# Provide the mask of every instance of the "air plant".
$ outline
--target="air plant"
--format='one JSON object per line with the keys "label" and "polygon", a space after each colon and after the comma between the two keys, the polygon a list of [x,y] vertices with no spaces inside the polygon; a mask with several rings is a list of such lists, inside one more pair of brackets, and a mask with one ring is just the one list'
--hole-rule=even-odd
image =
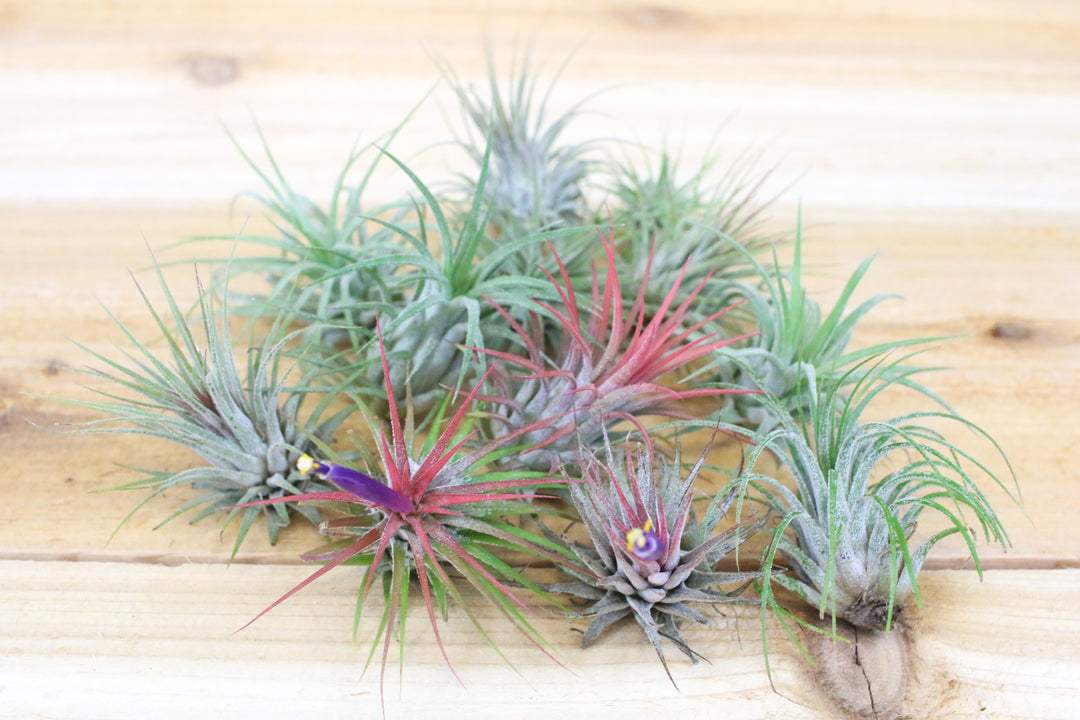
{"label": "air plant", "polygon": [[[385,227],[397,235],[399,242],[410,250],[401,263],[409,267],[399,282],[408,283],[407,302],[389,312],[383,330],[386,343],[372,341],[358,349],[369,389],[382,384],[381,373],[390,366],[389,385],[402,400],[407,389],[411,394],[415,407],[422,410],[437,406],[444,393],[462,386],[473,365],[469,362],[471,350],[461,351],[461,347],[483,349],[497,333],[484,333],[485,320],[494,314],[482,299],[492,297],[511,307],[523,307],[551,293],[547,283],[538,278],[519,275],[505,264],[506,259],[544,240],[545,236],[532,236],[509,242],[494,250],[484,247],[484,231],[489,210],[484,206],[484,191],[487,175],[483,170],[469,210],[459,226],[451,226],[451,216],[441,202],[413,171],[389,152],[386,156],[409,177],[425,202],[416,206],[415,228],[384,220]],[[385,350],[393,365],[377,364],[378,354]]]}
{"label": "air plant", "polygon": [[[733,482],[742,494],[756,491],[781,519],[763,561],[765,576],[800,597],[823,615],[846,620],[857,627],[887,630],[894,626],[906,604],[913,598],[921,606],[917,577],[930,549],[946,538],[957,534],[965,544],[978,573],[982,574],[975,530],[969,527],[969,513],[987,540],[1008,546],[1007,533],[976,480],[982,475],[1019,503],[1004,482],[985,464],[947,438],[932,425],[953,424],[989,442],[1005,464],[1015,485],[1017,480],[999,445],[982,428],[952,412],[914,411],[881,422],[861,419],[870,402],[893,383],[892,373],[898,365],[878,356],[863,362],[869,367],[853,369],[854,385],[850,392],[841,392],[849,378],[827,379],[808,390],[809,408],[805,418],[795,418],[778,398],[766,393],[761,400],[778,419],[778,425],[761,439],[747,463],[748,470]],[[794,478],[794,489],[754,468],[765,451],[776,457]],[[938,516],[946,525],[915,546],[912,541],[918,522],[927,511]],[[774,564],[781,560],[792,572],[777,574]],[[766,582],[764,597],[769,605],[775,601]]]}
{"label": "air plant", "polygon": [[[786,413],[808,418],[811,406],[818,401],[810,390],[819,384],[840,384],[834,398],[839,403],[846,397],[838,389],[858,383],[866,366],[861,361],[879,354],[944,339],[937,337],[892,341],[856,350],[847,349],[856,324],[878,304],[896,295],[880,293],[849,309],[849,301],[875,257],[865,259],[846,282],[837,301],[825,317],[819,303],[807,295],[803,283],[801,230],[795,231],[794,260],[790,271],[784,272],[774,255],[774,266],[768,270],[748,254],[747,258],[761,278],[761,286],[745,282],[732,283],[713,295],[703,294],[701,304],[707,309],[742,299],[758,331],[717,353],[712,362],[693,376],[703,386],[759,388],[775,397]],[[731,394],[720,415],[721,420],[768,432],[780,419],[758,395]],[[894,381],[912,389],[948,409],[943,400],[912,376],[935,368],[889,365],[879,368]]]}
{"label": "air plant", "polygon": [[[674,302],[681,288],[682,276],[677,277],[656,312],[646,321],[643,285],[631,307],[625,307],[616,263],[613,233],[606,237],[600,234],[608,261],[603,282],[594,268],[591,301],[582,309],[567,271],[556,254],[561,280],[548,275],[559,299],[559,304],[537,303],[541,311],[556,319],[560,335],[553,345],[557,350],[554,356],[547,354],[540,311],[533,314],[530,333],[496,302],[496,309],[517,334],[526,354],[488,349],[483,353],[504,361],[491,375],[492,390],[486,397],[490,404],[488,433],[493,436],[531,426],[538,427],[528,435],[530,442],[546,442],[546,449],[519,460],[539,469],[546,461],[552,469],[575,461],[579,445],[598,448],[606,430],[619,421],[629,421],[645,433],[639,418],[649,415],[689,417],[686,401],[694,397],[756,392],[750,389],[669,387],[659,381],[690,363],[738,340],[700,331],[731,308],[725,308],[696,323],[688,324],[685,317],[706,280],[704,278],[678,305]],[[516,376],[506,366],[519,366],[525,373]],[[539,419],[550,418],[551,422],[537,426]]]}
{"label": "air plant", "polygon": [[465,136],[458,141],[483,173],[485,166],[485,153],[490,152],[489,178],[483,185],[478,179],[461,176],[470,196],[482,192],[492,210],[491,220],[503,238],[517,238],[559,225],[581,226],[587,211],[583,185],[593,165],[587,156],[590,143],[564,144],[561,136],[580,111],[585,101],[580,102],[549,122],[545,112],[561,70],[542,94],[538,94],[538,79],[527,59],[511,75],[505,97],[500,87],[493,60],[489,58],[488,96],[462,83],[450,69],[443,70],[459,100],[466,122]]}
{"label": "air plant", "polygon": [[[362,470],[302,456],[297,467],[302,472],[310,472],[334,484],[339,489],[296,496],[292,501],[346,504],[346,515],[325,521],[321,532],[338,540],[304,555],[305,559],[323,562],[323,566],[266,608],[251,623],[318,578],[346,563],[366,566],[358,599],[357,618],[376,579],[382,581],[383,610],[368,662],[382,641],[382,685],[391,637],[403,641],[411,580],[417,581],[438,645],[453,672],[439,633],[437,616],[446,614],[448,600],[453,598],[478,628],[484,632],[451,574],[455,572],[482,594],[532,642],[543,649],[547,646],[527,620],[528,607],[510,586],[522,586],[543,595],[543,591],[495,553],[495,549],[509,549],[552,560],[568,561],[559,545],[508,521],[507,517],[536,514],[537,508],[531,501],[544,497],[529,489],[541,484],[558,484],[563,481],[533,472],[508,472],[486,469],[509,453],[527,451],[518,444],[525,430],[476,446],[467,412],[478,390],[474,388],[450,416],[450,396],[444,398],[422,443],[415,431],[410,410],[403,425],[396,403],[396,393],[386,380],[389,426],[376,429],[374,421],[364,413],[378,438],[377,456]],[[381,359],[385,379],[391,376],[385,352]],[[254,502],[255,508],[279,503],[279,499]],[[331,449],[321,445],[323,454],[332,455]]]}
{"label": "air plant", "polygon": [[316,524],[320,517],[310,509],[296,508],[288,498],[306,491],[324,487],[296,470],[294,463],[316,443],[328,441],[344,417],[340,413],[320,421],[327,408],[327,401],[320,402],[302,423],[298,416],[304,395],[318,389],[304,384],[287,388],[284,381],[289,372],[281,367],[283,351],[291,336],[271,332],[260,346],[250,348],[243,378],[235,363],[227,313],[216,313],[214,295],[199,287],[199,301],[204,349],[157,267],[173,326],[156,310],[140,286],[139,292],[168,345],[168,360],[161,359],[110,312],[112,318],[136,349],[122,362],[81,345],[110,369],[86,371],[118,387],[118,393],[97,390],[106,400],[76,403],[108,416],[83,426],[86,431],[136,434],[162,438],[193,450],[209,464],[175,472],[144,470],[148,477],[115,489],[150,491],[128,517],[154,498],[175,487],[189,484],[205,492],[172,513],[163,523],[196,509],[192,523],[215,513],[226,513],[226,525],[237,513],[235,506],[257,500],[273,499],[280,502],[273,507],[250,508],[242,514],[234,555],[258,516],[264,518],[271,543],[275,542],[280,528],[287,526],[294,511]]}
{"label": "air plant", "polygon": [[760,227],[763,212],[772,202],[760,197],[761,187],[768,174],[754,175],[752,162],[744,158],[722,169],[718,155],[710,152],[690,178],[682,178],[680,158],[664,148],[655,164],[646,154],[643,164],[631,160],[613,161],[602,166],[611,175],[608,186],[612,211],[610,221],[617,230],[617,260],[627,287],[647,286],[645,295],[647,311],[654,311],[679,275],[685,272],[686,287],[694,287],[708,276],[711,284],[726,284],[754,273],[755,269],[748,259],[774,242],[778,237],[764,233]]}
{"label": "air plant", "polygon": [[[383,154],[372,146],[351,152],[337,177],[326,208],[293,189],[278,164],[261,129],[258,135],[269,166],[265,170],[233,139],[233,144],[264,183],[267,194],[252,194],[267,211],[278,235],[240,234],[236,236],[195,238],[200,242],[230,240],[244,247],[271,252],[267,254],[235,253],[214,277],[216,289],[242,273],[261,276],[270,286],[269,291],[245,296],[241,304],[234,292],[232,313],[276,317],[287,307],[295,318],[315,327],[315,336],[330,344],[351,337],[353,346],[373,338],[375,315],[404,304],[406,291],[395,271],[404,258],[395,233],[370,218],[377,217],[403,222],[411,203],[390,203],[369,207],[363,197]],[[347,185],[348,178],[368,150],[377,153],[355,185]],[[401,128],[404,122],[383,140],[389,143]]]}
{"label": "air plant", "polygon": [[672,461],[652,451],[648,444],[626,445],[625,451],[615,451],[606,435],[601,456],[586,449],[580,464],[582,481],[569,485],[570,498],[588,534],[588,543],[577,542],[564,533],[559,537],[582,567],[560,566],[573,580],[548,586],[548,590],[585,601],[584,608],[565,613],[571,617],[590,618],[590,623],[582,638],[582,647],[589,647],[612,625],[628,616],[639,624],[671,679],[661,640],[665,638],[695,663],[699,656],[680,632],[679,623],[685,619],[706,625],[708,618],[695,606],[753,604],[757,598],[741,597],[741,593],[760,573],[717,570],[718,563],[730,555],[761,526],[759,522],[717,531],[735,495],[711,499],[699,520],[693,506],[694,486],[708,450],[685,475],[678,451]]}
{"label": "air plant", "polygon": [[486,94],[463,82],[447,67],[443,71],[459,101],[466,131],[457,141],[476,164],[479,175],[459,174],[460,186],[468,197],[482,195],[489,213],[485,227],[485,251],[492,252],[505,244],[547,231],[549,243],[527,243],[518,252],[505,256],[506,273],[536,277],[538,267],[551,265],[550,247],[554,246],[575,277],[587,272],[593,244],[591,232],[580,232],[589,213],[584,188],[596,163],[588,157],[593,143],[565,143],[563,135],[589,98],[584,99],[550,121],[546,111],[562,68],[542,92],[538,89],[539,75],[527,59],[511,71],[505,94],[500,87],[493,58],[488,59],[489,80]]}

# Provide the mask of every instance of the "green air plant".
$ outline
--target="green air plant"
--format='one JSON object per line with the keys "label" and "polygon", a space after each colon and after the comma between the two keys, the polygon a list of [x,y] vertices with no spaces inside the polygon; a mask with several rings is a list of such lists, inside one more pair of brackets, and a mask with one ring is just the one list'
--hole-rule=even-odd
{"label": "green air plant", "polygon": [[[295,318],[315,326],[317,336],[330,344],[351,337],[354,346],[373,338],[375,314],[404,303],[405,293],[395,272],[403,249],[395,243],[396,234],[383,225],[371,221],[372,217],[389,218],[401,223],[412,205],[408,203],[392,203],[369,207],[363,199],[382,154],[378,152],[355,186],[345,184],[356,165],[370,147],[351,153],[336,180],[326,209],[293,189],[280,168],[260,130],[259,137],[270,168],[265,170],[233,139],[234,145],[265,185],[267,193],[253,195],[267,211],[278,234],[196,238],[200,241],[234,240],[240,246],[261,250],[264,254],[235,253],[215,277],[216,288],[242,273],[262,276],[270,285],[268,293],[248,295],[240,305],[234,292],[232,312],[274,318],[287,309]],[[394,139],[398,127],[386,140]]]}
{"label": "green air plant", "polygon": [[[389,428],[379,428],[368,418],[378,439],[378,456],[362,471],[334,463],[301,458],[299,468],[332,482],[339,489],[299,496],[293,500],[345,504],[346,514],[324,522],[321,531],[337,540],[304,556],[326,564],[263,611],[260,616],[334,568],[347,563],[366,566],[358,599],[357,620],[375,579],[381,580],[383,601],[381,618],[368,661],[382,642],[382,685],[391,638],[404,639],[406,614],[413,579],[419,587],[437,641],[449,666],[436,621],[452,598],[483,633],[455,578],[462,577],[509,619],[527,638],[546,652],[546,644],[527,621],[528,608],[510,586],[524,587],[543,595],[543,591],[495,553],[502,548],[552,560],[568,561],[559,545],[508,521],[507,517],[536,514],[537,508],[531,501],[541,497],[530,488],[562,482],[539,473],[487,470],[504,455],[529,449],[517,446],[526,429],[477,447],[467,413],[477,391],[473,390],[447,420],[451,398],[445,397],[422,440],[414,430],[412,413],[407,410],[405,423],[400,419],[393,388],[386,382]],[[279,499],[255,502],[254,507],[278,504]],[[383,354],[384,377],[391,377]],[[324,446],[319,449],[328,456],[331,450]]]}
{"label": "green air plant", "polygon": [[589,213],[584,192],[585,184],[596,163],[588,158],[592,143],[567,143],[562,140],[568,126],[580,113],[586,98],[550,121],[546,111],[561,70],[542,93],[538,89],[538,75],[528,61],[513,69],[505,93],[500,89],[493,58],[488,61],[489,79],[487,96],[471,86],[464,85],[450,69],[443,69],[459,101],[467,130],[457,142],[477,165],[478,175],[460,174],[461,186],[468,197],[482,195],[489,212],[484,234],[485,252],[493,252],[506,243],[528,238],[545,231],[564,230],[548,237],[551,243],[529,243],[504,258],[507,273],[535,276],[537,266],[550,266],[549,246],[553,246],[574,275],[587,274],[593,235],[589,232],[578,232]]}
{"label": "green air plant", "polygon": [[756,271],[750,259],[777,239],[760,231],[761,215],[771,202],[758,197],[767,174],[754,175],[752,165],[746,158],[721,170],[719,157],[711,152],[690,177],[682,180],[679,157],[664,149],[655,163],[646,156],[643,166],[631,160],[607,162],[604,167],[611,176],[607,189],[610,196],[610,221],[617,229],[617,260],[627,287],[635,288],[646,281],[646,309],[653,312],[679,275],[685,273],[686,287],[694,287],[707,276],[711,285],[726,285]]}
{"label": "green air plant", "polygon": [[[564,265],[558,263],[562,281],[549,277],[559,297],[559,303],[537,303],[539,309],[557,320],[560,335],[553,345],[554,354],[546,347],[540,312],[534,312],[529,332],[496,303],[496,308],[516,332],[525,354],[487,349],[486,354],[501,360],[492,374],[489,395],[488,431],[493,437],[550,419],[529,436],[530,441],[547,443],[544,449],[519,460],[539,469],[545,462],[552,468],[575,461],[579,446],[598,447],[606,431],[617,422],[630,421],[644,433],[639,418],[646,416],[690,417],[686,401],[695,397],[757,391],[748,389],[672,387],[659,382],[674,372],[735,340],[700,332],[703,325],[729,310],[725,308],[697,323],[686,323],[686,316],[701,287],[701,283],[680,303],[674,303],[683,279],[678,276],[657,311],[646,321],[642,291],[630,307],[625,307],[614,255],[614,237],[601,235],[608,261],[603,281],[594,270],[591,300],[581,306]],[[522,368],[525,372],[517,375],[506,366]]]}
{"label": "green air plant", "polygon": [[[584,100],[549,122],[546,109],[559,74],[541,95],[537,90],[538,79],[527,60],[512,74],[505,97],[500,87],[493,60],[489,58],[489,97],[470,86],[466,86],[449,70],[445,71],[466,119],[466,134],[459,142],[482,172],[485,166],[485,153],[490,152],[491,158],[483,193],[492,209],[491,220],[502,237],[516,238],[558,225],[581,226],[586,213],[583,185],[592,167],[587,157],[589,143],[564,144],[561,139],[567,127],[580,112]],[[476,178],[462,177],[471,197],[480,190],[481,182]]]}
{"label": "green air plant", "polygon": [[[810,402],[805,418],[794,418],[778,398],[765,394],[762,401],[778,419],[778,425],[761,439],[747,463],[748,470],[733,482],[742,494],[756,491],[781,519],[763,561],[766,577],[806,601],[824,615],[841,618],[860,628],[891,629],[911,598],[921,605],[917,577],[927,555],[937,543],[954,534],[962,539],[981,577],[982,570],[974,530],[969,527],[970,515],[988,540],[1007,546],[1007,533],[976,480],[986,478],[1016,501],[1006,484],[990,468],[944,436],[934,425],[954,425],[988,442],[1013,474],[999,446],[988,434],[969,421],[951,412],[910,412],[881,422],[861,419],[869,403],[891,384],[893,366],[880,357],[865,361],[869,368],[850,371],[858,378],[851,392],[840,392],[848,378],[826,380],[806,394]],[[794,488],[755,469],[755,465],[764,452],[772,453],[794,478]],[[916,524],[929,511],[946,525],[913,547]],[[779,556],[791,572],[777,573],[774,564]],[[775,602],[770,589],[766,586],[765,601]]]}
{"label": "green air plant", "polygon": [[[896,295],[877,294],[849,310],[848,303],[874,258],[864,260],[846,282],[836,303],[824,318],[819,304],[807,295],[803,283],[801,231],[796,231],[794,263],[786,274],[774,257],[774,268],[767,269],[749,256],[761,279],[762,287],[743,282],[723,288],[714,295],[703,294],[701,305],[706,309],[723,306],[735,299],[742,299],[758,331],[718,352],[710,364],[694,373],[694,378],[702,387],[714,386],[705,378],[710,378],[720,387],[760,388],[775,397],[786,413],[805,418],[812,404],[817,403],[810,390],[817,385],[831,383],[849,386],[859,382],[866,367],[861,361],[879,354],[943,339],[939,337],[892,341],[857,350],[847,350],[856,324],[878,304]],[[780,419],[760,395],[732,394],[719,416],[722,420],[768,432]],[[918,392],[947,408],[942,400],[912,376],[935,368],[888,364],[877,371],[887,373],[890,379]],[[845,395],[838,391],[833,397],[839,404]]]}
{"label": "green air plant", "polygon": [[717,570],[717,564],[732,553],[760,527],[760,522],[717,531],[735,495],[710,500],[699,521],[693,506],[694,485],[705,459],[704,454],[684,477],[678,451],[672,461],[654,453],[649,444],[627,445],[624,452],[615,451],[606,435],[601,456],[585,448],[580,464],[582,481],[569,484],[571,501],[587,531],[588,543],[572,540],[566,532],[558,538],[572,553],[580,567],[560,566],[573,580],[548,586],[548,590],[584,600],[584,607],[566,614],[591,619],[581,641],[584,648],[594,643],[608,627],[627,616],[639,624],[671,679],[661,641],[664,637],[694,662],[699,657],[682,635],[679,625],[684,619],[706,624],[707,616],[697,607],[757,603],[756,599],[740,597],[741,592],[761,574]]}
{"label": "green air plant", "polygon": [[[472,368],[469,348],[486,348],[491,339],[500,340],[498,332],[485,332],[485,325],[496,313],[482,301],[487,296],[513,308],[530,307],[534,299],[548,297],[551,291],[546,279],[518,275],[508,268],[504,260],[545,239],[537,235],[509,242],[494,250],[483,245],[487,211],[484,206],[484,190],[487,174],[482,172],[475,197],[460,226],[451,226],[451,216],[428,187],[400,160],[387,153],[388,158],[408,176],[424,199],[415,208],[415,227],[388,221],[383,223],[407,250],[401,262],[404,269],[398,282],[405,289],[405,301],[384,315],[383,342],[370,341],[358,348],[357,362],[370,392],[384,383],[381,374],[387,366],[378,363],[383,348],[391,360],[389,384],[402,400],[410,392],[415,407],[422,411],[437,406],[445,392],[459,389]],[[355,366],[342,371],[357,374]]]}
{"label": "green air plant", "polygon": [[[328,406],[322,401],[302,423],[299,417],[301,401],[313,388],[303,385],[287,388],[281,358],[290,336],[268,339],[247,352],[247,366],[243,378],[235,363],[227,313],[216,314],[213,294],[199,288],[203,347],[158,270],[172,322],[172,328],[140,289],[144,301],[167,343],[168,360],[164,360],[132,334],[115,315],[109,314],[134,346],[125,363],[84,347],[110,369],[86,371],[118,387],[117,393],[97,390],[106,400],[77,403],[110,417],[84,425],[87,431],[139,434],[162,438],[192,449],[209,464],[176,472],[146,470],[148,478],[124,485],[117,489],[150,491],[148,496],[131,513],[172,488],[189,484],[205,492],[170,515],[165,521],[197,509],[192,523],[217,512],[227,512],[226,524],[237,514],[234,506],[260,499],[288,500],[292,495],[323,487],[295,470],[295,461],[317,442],[328,441],[343,418],[340,414],[321,420]],[[314,511],[281,504],[271,508],[251,508],[242,514],[234,554],[258,516],[264,517],[271,542],[275,542],[280,529],[288,524],[293,510],[315,524],[320,520]]]}

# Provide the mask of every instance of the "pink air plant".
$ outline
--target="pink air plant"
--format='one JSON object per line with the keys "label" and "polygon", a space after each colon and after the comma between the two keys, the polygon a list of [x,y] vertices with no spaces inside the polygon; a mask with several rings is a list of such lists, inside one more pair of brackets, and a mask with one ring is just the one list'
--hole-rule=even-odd
{"label": "pink air plant", "polygon": [[[347,538],[303,556],[307,559],[326,563],[255,617],[247,626],[317,579],[351,559],[359,558],[367,567],[359,601],[362,606],[377,575],[383,576],[385,603],[376,643],[382,638],[382,684],[393,628],[403,632],[404,618],[397,615],[405,607],[411,578],[415,576],[443,657],[450,664],[438,630],[437,615],[444,611],[447,595],[460,602],[462,597],[443,565],[450,565],[491,601],[537,646],[545,644],[521,614],[530,608],[507,586],[507,579],[534,590],[540,590],[503,563],[487,563],[490,553],[484,546],[505,545],[553,560],[568,561],[551,542],[501,520],[502,516],[538,512],[528,501],[548,496],[528,493],[527,488],[562,481],[531,472],[485,474],[481,468],[512,449],[512,444],[536,428],[522,428],[474,450],[467,447],[474,434],[467,429],[466,413],[477,393],[474,388],[447,423],[431,432],[414,460],[410,453],[410,422],[403,429],[393,390],[387,379],[389,433],[383,426],[379,440],[379,456],[385,481],[341,465],[302,457],[297,466],[335,484],[340,491],[310,493],[263,501],[250,505],[311,501],[341,503],[368,508],[361,513],[323,522],[322,533]],[[390,377],[383,352],[384,377]]]}
{"label": "pink air plant", "polygon": [[542,316],[537,311],[528,321],[531,333],[506,310],[492,301],[497,311],[513,327],[526,351],[523,355],[488,349],[479,351],[525,370],[525,374],[513,375],[499,367],[490,379],[495,391],[483,397],[494,406],[492,436],[507,430],[515,431],[548,417],[552,421],[527,434],[528,441],[548,443],[546,450],[519,458],[523,466],[555,468],[572,460],[579,446],[597,447],[605,429],[619,421],[630,421],[647,437],[639,418],[653,414],[682,419],[694,416],[682,403],[695,397],[736,393],[745,394],[755,390],[718,388],[678,388],[662,384],[661,380],[695,361],[745,337],[723,338],[704,329],[732,308],[725,308],[696,322],[687,323],[689,309],[709,278],[702,280],[679,305],[674,305],[686,267],[650,319],[645,316],[645,282],[630,308],[625,308],[616,265],[613,230],[608,237],[600,233],[608,262],[602,284],[594,264],[591,302],[582,309],[563,263],[555,253],[562,281],[547,273],[562,303],[557,307],[536,300],[537,305],[556,320],[560,335],[553,358],[545,352]]}

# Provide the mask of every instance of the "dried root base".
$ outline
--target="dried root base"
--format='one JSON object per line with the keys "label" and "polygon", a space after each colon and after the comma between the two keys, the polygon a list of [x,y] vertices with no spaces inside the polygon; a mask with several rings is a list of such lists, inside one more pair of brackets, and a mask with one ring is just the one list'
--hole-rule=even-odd
{"label": "dried root base", "polygon": [[[843,640],[810,633],[806,639],[806,647],[816,664],[815,676],[829,700],[850,717],[878,720],[896,720],[902,717],[901,708],[907,690],[909,671],[908,641],[901,627],[887,632],[854,628],[849,622],[837,622],[836,633]],[[819,623],[823,629],[831,630],[831,622],[823,621]]]}

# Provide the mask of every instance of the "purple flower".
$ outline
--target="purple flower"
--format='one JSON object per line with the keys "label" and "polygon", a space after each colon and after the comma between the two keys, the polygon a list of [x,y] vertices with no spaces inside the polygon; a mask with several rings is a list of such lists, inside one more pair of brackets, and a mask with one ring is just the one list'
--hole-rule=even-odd
{"label": "purple flower", "polygon": [[653,531],[652,520],[648,519],[643,528],[632,527],[626,534],[627,551],[640,560],[649,561],[657,561],[664,557],[666,550],[666,546],[662,539]]}
{"label": "purple flower", "polygon": [[339,465],[317,461],[307,455],[303,455],[297,462],[297,467],[303,475],[312,472],[332,482],[344,491],[356,495],[361,501],[380,506],[395,512],[408,513],[415,509],[413,502],[407,497],[390,487],[359,471]]}

